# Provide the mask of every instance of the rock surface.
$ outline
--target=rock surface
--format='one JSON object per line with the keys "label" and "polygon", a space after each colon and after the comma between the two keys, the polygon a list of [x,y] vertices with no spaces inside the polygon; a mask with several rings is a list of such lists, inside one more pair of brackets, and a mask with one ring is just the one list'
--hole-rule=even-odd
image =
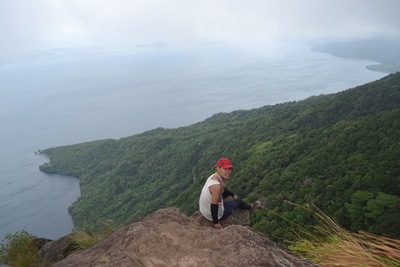
{"label": "rock surface", "polygon": [[200,224],[198,214],[191,217],[185,215],[175,208],[165,208],[121,228],[91,248],[69,255],[63,260],[52,265],[57,267],[70,266],[183,266],[284,266],[313,266],[312,264],[288,253],[264,236],[255,232],[246,226],[238,225],[228,225],[219,230]]}
{"label": "rock surface", "polygon": [[71,246],[68,241],[68,236],[64,236],[56,240],[48,242],[42,246],[40,250],[39,249],[39,253],[43,262],[55,262],[60,261],[66,257],[71,249]]}

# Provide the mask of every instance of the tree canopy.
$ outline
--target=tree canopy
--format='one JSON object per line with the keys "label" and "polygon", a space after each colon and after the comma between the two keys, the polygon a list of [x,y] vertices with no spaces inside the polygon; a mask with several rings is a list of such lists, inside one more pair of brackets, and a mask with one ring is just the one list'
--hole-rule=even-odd
{"label": "tree canopy", "polygon": [[361,230],[400,238],[400,166],[398,162],[400,158],[400,73],[395,73],[373,82],[334,94],[315,96],[299,101],[267,106],[250,110],[240,110],[229,113],[219,113],[201,122],[185,127],[170,129],[159,128],[117,140],[109,139],[46,149],[40,152],[49,156],[50,162],[39,167],[43,171],[74,176],[80,179],[81,196],[70,208],[75,225],[92,230],[106,219],[112,219],[120,223],[126,223],[163,207],[176,206],[189,215],[197,210],[200,191],[207,177],[213,172],[216,161],[221,157],[229,157],[235,166],[234,172],[227,184],[229,188],[247,201],[263,200],[265,208],[251,214],[253,226],[279,242],[291,234],[292,223],[307,228],[316,223],[302,210],[289,202],[301,205],[314,204],[345,227],[354,231]]}

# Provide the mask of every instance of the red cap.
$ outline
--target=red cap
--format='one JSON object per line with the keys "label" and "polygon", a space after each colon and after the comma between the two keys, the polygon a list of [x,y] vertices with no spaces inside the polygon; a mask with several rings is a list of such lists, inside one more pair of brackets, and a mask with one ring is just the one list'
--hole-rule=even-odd
{"label": "red cap", "polygon": [[219,159],[217,163],[217,167],[221,167],[225,169],[232,168],[233,168],[233,166],[228,158],[223,158]]}

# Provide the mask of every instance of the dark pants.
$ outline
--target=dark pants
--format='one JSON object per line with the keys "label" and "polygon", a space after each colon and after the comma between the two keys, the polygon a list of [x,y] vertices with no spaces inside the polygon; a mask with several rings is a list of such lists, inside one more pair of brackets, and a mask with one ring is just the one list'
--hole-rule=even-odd
{"label": "dark pants", "polygon": [[250,210],[251,208],[251,206],[243,201],[243,200],[238,198],[230,201],[224,202],[224,213],[222,217],[221,216],[221,220],[225,219],[230,216],[233,212],[235,210],[238,208],[241,209],[245,209]]}

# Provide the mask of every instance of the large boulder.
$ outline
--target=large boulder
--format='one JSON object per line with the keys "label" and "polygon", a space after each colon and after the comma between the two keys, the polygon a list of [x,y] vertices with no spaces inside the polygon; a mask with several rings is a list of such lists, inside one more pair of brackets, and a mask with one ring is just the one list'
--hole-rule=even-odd
{"label": "large boulder", "polygon": [[39,253],[43,262],[48,262],[52,263],[60,261],[66,257],[69,253],[71,249],[71,246],[69,242],[69,236],[65,236],[56,240],[50,241],[43,245],[39,251]]}
{"label": "large boulder", "polygon": [[201,225],[196,218],[184,215],[177,208],[168,208],[160,210],[137,221],[123,227],[94,246],[83,251],[71,254],[61,261],[54,264],[55,267],[72,266],[186,266],[307,266],[313,266],[312,264],[295,256],[280,248],[266,237],[254,231],[250,227],[239,225],[228,225],[220,230]]}

